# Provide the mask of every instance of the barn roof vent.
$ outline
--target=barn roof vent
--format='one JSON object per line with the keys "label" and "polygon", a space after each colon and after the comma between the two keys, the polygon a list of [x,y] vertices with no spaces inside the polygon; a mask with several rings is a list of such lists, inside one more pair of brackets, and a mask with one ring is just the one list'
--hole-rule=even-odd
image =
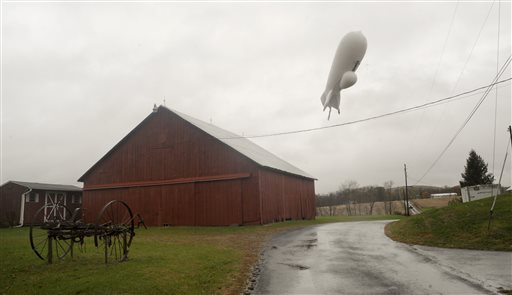
{"label": "barn roof vent", "polygon": [[153,112],[157,112],[158,110],[158,108],[156,104],[154,104],[153,111]]}

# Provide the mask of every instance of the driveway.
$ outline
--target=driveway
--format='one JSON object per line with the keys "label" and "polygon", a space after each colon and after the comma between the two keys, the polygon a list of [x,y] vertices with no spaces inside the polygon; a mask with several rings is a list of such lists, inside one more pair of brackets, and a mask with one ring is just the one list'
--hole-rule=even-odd
{"label": "driveway", "polygon": [[395,242],[385,236],[383,227],[390,221],[370,221],[327,224],[294,231],[279,235],[270,241],[261,266],[261,272],[254,290],[254,294],[498,294],[499,288],[512,290],[512,252],[475,251],[413,246]]}

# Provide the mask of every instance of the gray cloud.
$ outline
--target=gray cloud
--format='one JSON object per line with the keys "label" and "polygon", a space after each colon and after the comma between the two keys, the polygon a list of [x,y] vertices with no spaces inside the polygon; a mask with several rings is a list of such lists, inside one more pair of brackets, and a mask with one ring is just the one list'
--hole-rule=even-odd
{"label": "gray cloud", "polygon": [[[71,184],[116,143],[151,112],[153,103],[161,104],[165,96],[167,106],[240,134],[254,135],[322,126],[359,119],[419,104],[487,84],[496,73],[497,5],[493,9],[457,87],[453,90],[475,41],[491,3],[460,3],[444,53],[443,46],[456,3],[83,3],[12,3],[4,3],[2,47],[3,52],[2,135],[1,182],[13,179]],[[420,178],[460,126],[480,96],[477,95],[432,108],[354,125],[286,136],[254,139],[256,143],[317,177],[317,192],[333,191],[343,182],[351,178],[362,184],[381,184],[388,179],[403,184],[403,163],[407,163],[412,177]],[[438,164],[424,180],[425,184],[456,185],[470,149],[475,148],[487,162],[492,162],[494,99],[493,92]],[[333,115],[329,122],[321,109],[320,99],[337,44],[345,32],[360,29],[368,39],[368,51],[358,73],[358,84],[342,92],[341,116]],[[496,152],[496,170],[500,168],[508,138],[504,130],[511,121],[510,83],[499,89]],[[500,63],[510,55],[510,3],[501,3]],[[506,186],[510,184],[510,161],[504,176]],[[433,85],[434,76],[442,53],[442,59]],[[510,78],[510,67],[503,77]]]}

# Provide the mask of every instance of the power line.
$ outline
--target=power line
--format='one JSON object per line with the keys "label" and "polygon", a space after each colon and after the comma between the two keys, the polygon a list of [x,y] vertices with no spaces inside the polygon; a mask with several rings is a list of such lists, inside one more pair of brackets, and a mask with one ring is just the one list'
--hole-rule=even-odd
{"label": "power line", "polygon": [[[436,82],[438,73],[444,56],[449,38],[450,37],[454,22],[457,12],[459,5],[459,0],[457,0],[454,11],[453,11],[451,20],[449,26],[448,31],[445,38],[442,49],[441,54],[438,61],[430,87],[428,94],[425,99],[430,98]],[[419,122],[416,126],[416,129],[422,128],[423,124],[424,111],[422,111],[420,116],[419,118]],[[420,132],[414,132],[412,142],[419,142],[415,139],[419,133]],[[453,90],[450,94],[450,96],[453,92]],[[437,129],[437,127],[433,129]],[[438,121],[440,120],[435,120]]]}
{"label": "power line", "polygon": [[459,5],[459,1],[457,1],[455,8],[453,12],[448,31],[446,36],[444,42],[441,54],[434,74],[428,96],[430,96],[434,87],[438,73],[446,48],[452,29],[455,18]]}
{"label": "power line", "polygon": [[510,55],[498,73],[493,80],[493,83],[490,84],[481,99],[479,100],[462,125],[448,143],[424,174],[419,179],[418,183],[422,181],[423,179],[431,170],[438,162],[451,145],[462,131],[481,105],[488,95],[492,89],[492,87],[497,83],[495,83],[501,76],[510,63],[512,55],[511,57]]}
{"label": "power line", "polygon": [[252,138],[257,138],[277,136],[293,134],[302,133],[326,129],[338,127],[360,123],[394,115],[407,112],[430,107],[443,103],[449,102],[450,100],[454,100],[463,96],[474,93],[483,89],[487,89],[490,87],[512,80],[512,78],[508,78],[503,80],[491,83],[491,84],[451,96],[440,99],[434,101],[411,107],[383,114],[361,119],[356,120],[327,126],[296,130],[265,134],[256,135],[250,136],[235,136],[231,137],[219,138],[225,140],[231,139]]}
{"label": "power line", "polygon": [[[494,6],[494,2],[497,0],[493,0],[493,1],[489,9],[485,18],[482,23],[479,31],[469,53],[461,70],[454,85],[451,90],[449,94],[453,94],[456,90],[459,84],[468,64],[472,57],[474,51],[479,41],[482,32],[488,20]],[[428,142],[432,142],[431,141],[432,136],[437,132],[439,126],[442,122],[441,118],[444,118],[445,108],[441,108],[443,109],[436,115],[437,119],[434,122],[433,126],[430,131],[428,137],[429,138]],[[415,132],[414,134],[415,138],[419,132]],[[423,111],[421,117],[419,118],[423,118]],[[419,141],[413,140],[414,143]],[[459,4],[459,1],[456,3]]]}
{"label": "power line", "polygon": [[473,45],[469,55],[464,64],[463,68],[460,73],[454,86],[452,89],[451,93],[453,93],[456,89],[465,70],[472,56],[474,50],[480,38],[482,32],[488,19],[493,7],[496,0],[494,0],[491,5],[484,21],[482,24],[474,44]]}
{"label": "power line", "polygon": [[[492,164],[492,172],[494,175],[495,171],[495,165],[496,143],[496,136],[497,120],[498,98],[498,88],[496,87],[495,92],[496,96],[495,94],[494,116],[494,126],[493,143]],[[500,40],[500,26],[501,18],[500,20],[501,10],[501,2],[498,2],[498,9],[497,13],[498,13],[497,35],[497,48],[496,69],[497,74],[499,71],[499,62]]]}

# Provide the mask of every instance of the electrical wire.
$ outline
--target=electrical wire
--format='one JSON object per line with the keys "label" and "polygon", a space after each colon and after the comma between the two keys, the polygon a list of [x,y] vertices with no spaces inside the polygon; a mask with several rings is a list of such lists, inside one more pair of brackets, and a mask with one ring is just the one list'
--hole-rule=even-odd
{"label": "electrical wire", "polygon": [[483,23],[482,24],[479,32],[468,57],[466,60],[462,70],[461,71],[451,92],[452,93],[455,91],[466,68],[468,63],[472,56],[474,50],[480,38],[482,32],[488,19],[493,7],[496,0],[494,0],[491,5],[491,6]]}
{"label": "electrical wire", "polygon": [[[496,138],[497,120],[498,98],[498,88],[495,89],[495,93],[494,116],[494,124],[493,143],[492,164],[492,172],[494,175],[495,171],[495,165],[496,143]],[[498,2],[498,18],[497,39],[497,46],[496,71],[498,74],[499,68],[499,61],[500,39],[500,24],[501,6],[501,2]]]}
{"label": "electrical wire", "polygon": [[391,116],[407,112],[421,109],[426,108],[453,101],[464,96],[469,96],[469,94],[475,94],[475,92],[503,83],[510,81],[512,78],[508,78],[503,80],[494,82],[488,85],[477,88],[461,93],[419,105],[407,108],[402,109],[395,111],[361,119],[356,120],[327,126],[304,129],[264,134],[249,136],[234,136],[232,137],[218,138],[224,140],[248,138],[256,138],[269,137],[293,134],[309,132],[326,129],[338,127],[360,123]]}
{"label": "electrical wire", "polygon": [[459,0],[458,0],[454,9],[449,27],[447,34],[445,38],[441,54],[432,80],[428,96],[426,97],[430,97],[431,94],[435,84],[440,66],[443,59],[446,48],[452,29],[455,18],[459,5]]}
{"label": "electrical wire", "polygon": [[490,84],[482,97],[474,107],[462,125],[444,148],[439,155],[429,167],[426,172],[422,176],[417,183],[421,182],[423,179],[432,169],[438,162],[451,145],[462,131],[481,105],[488,95],[497,81],[505,71],[511,61],[512,56],[510,55],[502,67],[499,72],[493,80],[493,83]]}
{"label": "electrical wire", "polygon": [[[458,0],[457,1],[454,11],[453,11],[451,20],[449,26],[448,31],[445,38],[440,56],[433,76],[428,94],[425,98],[430,98],[436,82],[438,74],[444,55],[449,38],[450,37],[454,22],[458,9],[460,1]],[[424,111],[422,111],[419,120],[419,127],[416,127],[416,129],[422,128],[423,124]],[[419,133],[420,132],[414,132],[412,142],[419,142],[415,139]],[[450,93],[451,94],[454,92]]]}

